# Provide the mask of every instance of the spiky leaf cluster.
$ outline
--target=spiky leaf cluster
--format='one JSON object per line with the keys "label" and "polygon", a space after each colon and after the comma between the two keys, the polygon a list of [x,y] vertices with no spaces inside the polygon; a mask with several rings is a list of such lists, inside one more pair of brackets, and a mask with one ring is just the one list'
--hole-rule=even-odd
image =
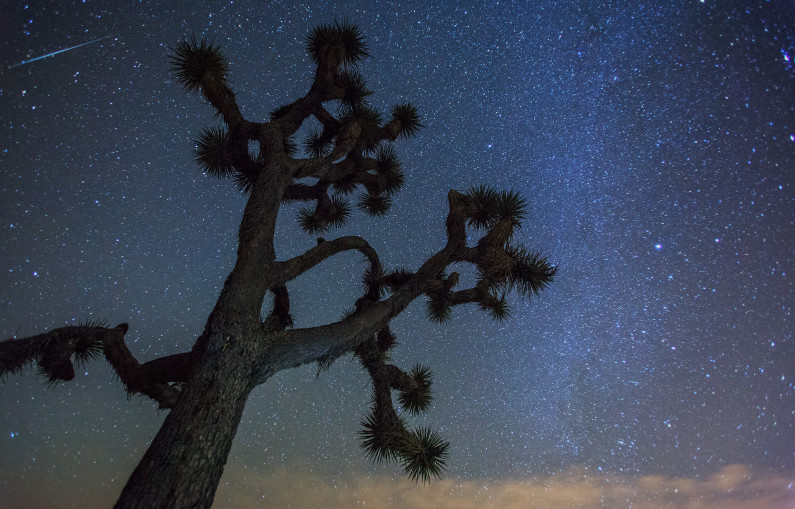
{"label": "spiky leaf cluster", "polygon": [[234,172],[234,168],[227,149],[229,138],[227,131],[220,127],[206,127],[200,132],[199,136],[195,141],[196,146],[195,153],[195,159],[203,171],[211,176],[219,178],[225,178],[231,176]]}
{"label": "spiky leaf cluster", "polygon": [[487,298],[478,302],[479,305],[483,310],[488,312],[493,319],[499,322],[505,320],[510,317],[510,308],[507,302],[506,296],[504,293],[499,296],[492,292],[490,292]]}
{"label": "spiky leaf cluster", "polygon": [[496,188],[486,185],[479,185],[470,189],[466,194],[471,199],[471,210],[468,215],[468,225],[478,229],[484,229],[492,224],[496,215],[496,205],[499,199],[499,192]]}
{"label": "spiky leaf cluster", "polygon": [[509,283],[514,287],[524,296],[529,296],[532,294],[538,294],[552,283],[557,272],[557,267],[552,264],[547,257],[536,251],[529,250],[523,246],[510,247],[506,250],[514,262]]}
{"label": "spiky leaf cluster", "polygon": [[171,72],[175,79],[188,91],[194,93],[200,91],[201,87],[211,86],[215,83],[226,83],[229,71],[229,65],[227,60],[221,52],[220,46],[209,43],[205,40],[197,41],[194,36],[189,40],[180,41],[173,50],[170,58]]}
{"label": "spiky leaf cluster", "polygon": [[404,138],[414,137],[420,128],[424,127],[419,120],[419,114],[417,108],[413,105],[409,103],[404,103],[393,107],[391,111],[391,119],[399,123],[399,135]]}
{"label": "spiky leaf cluster", "polygon": [[[74,344],[74,359],[75,363],[78,367],[82,367],[90,361],[96,360],[102,357],[104,352],[102,341],[84,337],[80,337]],[[99,325],[103,327],[106,325]]]}
{"label": "spiky leaf cluster", "polygon": [[499,194],[496,210],[498,220],[509,218],[518,223],[525,219],[526,200],[521,194],[513,190],[507,191],[502,190]]}
{"label": "spiky leaf cluster", "polygon": [[303,144],[304,149],[307,154],[312,157],[325,157],[331,152],[331,143],[323,138],[321,132],[311,132],[305,137]]}
{"label": "spiky leaf cluster", "polygon": [[346,200],[341,196],[337,195],[333,195],[330,200],[332,205],[326,214],[325,219],[330,225],[336,228],[343,226],[351,214],[351,207],[347,200]]}
{"label": "spiky leaf cluster", "polygon": [[60,345],[53,345],[53,347],[47,348],[42,351],[37,359],[39,375],[46,380],[48,385],[52,385],[60,381],[66,381],[74,379],[75,374],[73,365],[71,361],[69,352]]}
{"label": "spiky leaf cluster", "polygon": [[409,431],[403,438],[399,452],[404,471],[412,481],[429,482],[431,477],[441,478],[443,470],[446,469],[446,460],[449,443],[442,438],[437,432],[427,427],[421,427],[416,430]]}
{"label": "spiky leaf cluster", "polygon": [[342,70],[338,76],[338,84],[343,92],[340,102],[340,111],[345,112],[355,110],[367,105],[366,97],[372,95],[372,91],[367,89],[366,81],[359,72],[352,70]]}
{"label": "spiky leaf cluster", "polygon": [[306,232],[310,234],[316,234],[323,233],[329,230],[329,225],[312,207],[303,207],[298,214],[298,219],[300,227]]}
{"label": "spiky leaf cluster", "polygon": [[343,108],[340,113],[339,120],[342,124],[353,122],[357,122],[363,126],[369,126],[371,129],[379,127],[383,120],[382,116],[378,109],[369,105],[365,105],[360,108]]}
{"label": "spiky leaf cluster", "polygon": [[385,276],[384,281],[385,285],[389,288],[390,291],[397,291],[398,288],[409,281],[414,274],[405,268],[401,267]]}
{"label": "spiky leaf cluster", "polygon": [[404,441],[404,436],[407,432],[404,421],[399,418],[394,422],[382,422],[383,420],[376,417],[375,412],[371,411],[361,423],[362,428],[358,433],[366,456],[373,461],[385,463],[389,461],[398,459],[399,455],[399,451]]}
{"label": "spiky leaf cluster", "polygon": [[488,227],[486,235],[482,238],[480,242],[486,245],[506,246],[511,240],[516,230],[521,227],[521,222],[524,218],[524,210],[526,202],[520,194],[511,190],[511,191],[501,191],[496,208],[496,216],[494,222]]}
{"label": "spiky leaf cluster", "polygon": [[254,185],[258,174],[256,168],[260,167],[261,161],[258,159],[254,164],[254,168],[249,168],[237,169],[231,176],[237,190],[242,193],[248,193]]}
{"label": "spiky leaf cluster", "polygon": [[326,232],[332,227],[338,228],[342,226],[350,216],[351,212],[350,204],[341,196],[335,195],[330,198],[329,205],[323,208],[317,207],[313,209],[309,207],[302,208],[299,212],[299,224],[304,231],[311,234],[316,234]]}
{"label": "spiky leaf cluster", "polygon": [[486,246],[480,250],[477,266],[479,280],[488,279],[491,287],[507,290],[506,284],[513,276],[516,265],[516,261],[507,250],[500,247]]}
{"label": "spiky leaf cluster", "polygon": [[442,473],[446,466],[446,460],[449,443],[442,438],[437,432],[427,427],[421,427],[415,430],[408,430],[403,420],[399,418],[391,422],[376,417],[375,413],[371,412],[361,423],[362,427],[359,434],[365,454],[370,460],[383,463],[395,460],[400,462],[406,475],[414,482],[429,482],[432,477],[441,478]]}
{"label": "spiky leaf cluster", "polygon": [[430,387],[432,382],[432,373],[427,367],[417,364],[412,369],[408,376],[412,379],[412,386],[410,390],[401,391],[398,397],[400,403],[406,410],[415,415],[426,411],[430,405],[432,398]]}
{"label": "spiky leaf cluster", "polygon": [[383,120],[380,112],[375,108],[365,104],[358,108],[353,109],[342,106],[340,113],[340,121],[343,126],[352,123],[358,123],[360,128],[359,140],[361,150],[365,153],[373,153],[380,147],[381,139],[379,135],[379,131]]}
{"label": "spiky leaf cluster", "polygon": [[358,27],[346,21],[341,22],[336,21],[332,24],[324,24],[313,28],[307,38],[307,44],[306,48],[309,55],[316,64],[329,55],[335,55],[341,52],[342,59],[341,63],[347,66],[356,64],[361,60],[369,55],[364,39]]}
{"label": "spiky leaf cluster", "polygon": [[405,181],[405,177],[402,171],[400,162],[396,152],[391,145],[384,145],[379,148],[376,158],[377,164],[377,173],[381,190],[390,195],[394,194],[401,189]]}
{"label": "spiky leaf cluster", "polygon": [[376,216],[381,217],[386,215],[392,204],[392,200],[388,195],[380,194],[372,195],[374,194],[364,193],[360,198],[356,206],[361,210],[372,216]]}
{"label": "spiky leaf cluster", "polygon": [[480,185],[472,188],[466,193],[470,200],[471,205],[468,214],[468,224],[477,229],[487,229],[492,227],[501,220],[507,220],[511,223],[518,226],[525,217],[526,200],[517,191],[499,191],[494,187],[486,185]]}
{"label": "spiky leaf cluster", "polygon": [[536,251],[529,250],[523,246],[506,246],[505,248],[489,247],[481,251],[480,257],[478,261],[478,277],[480,281],[488,280],[489,287],[495,290],[510,291],[516,288],[523,297],[528,297],[534,294],[538,294],[552,282],[557,272],[557,268],[551,264],[548,258]]}
{"label": "spiky leaf cluster", "polygon": [[448,322],[452,317],[452,306],[444,294],[440,293],[429,296],[431,297],[426,301],[426,309],[428,317],[431,321],[442,324]]}

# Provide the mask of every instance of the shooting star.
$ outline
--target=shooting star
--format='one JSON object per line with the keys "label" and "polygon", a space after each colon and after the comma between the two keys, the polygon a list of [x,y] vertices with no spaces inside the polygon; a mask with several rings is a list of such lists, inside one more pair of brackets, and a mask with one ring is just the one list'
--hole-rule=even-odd
{"label": "shooting star", "polygon": [[111,36],[106,36],[101,38],[90,41],[70,47],[53,52],[40,56],[26,60],[8,67],[13,68],[33,62],[39,60],[44,59],[68,51],[103,40],[108,38]]}

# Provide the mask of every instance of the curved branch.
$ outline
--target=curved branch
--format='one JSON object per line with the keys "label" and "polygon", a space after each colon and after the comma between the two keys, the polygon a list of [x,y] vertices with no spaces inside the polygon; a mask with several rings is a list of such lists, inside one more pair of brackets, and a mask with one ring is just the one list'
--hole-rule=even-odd
{"label": "curved branch", "polygon": [[190,352],[177,354],[153,360],[141,365],[134,357],[125,344],[124,338],[129,326],[123,323],[113,328],[82,326],[62,327],[32,337],[0,341],[0,375],[16,372],[35,361],[50,383],[73,380],[75,375],[73,362],[81,363],[98,357],[102,352],[119,377],[129,394],[141,393],[156,401],[161,408],[172,408],[179,397],[180,391],[168,383],[173,382],[186,382],[192,372],[193,356]]}
{"label": "curved branch", "polygon": [[329,241],[323,241],[303,254],[286,261],[277,263],[277,270],[281,271],[278,278],[279,284],[284,284],[310,269],[324,260],[336,254],[350,250],[357,250],[364,254],[372,266],[379,267],[381,266],[377,253],[365,240],[357,236],[345,236]]}

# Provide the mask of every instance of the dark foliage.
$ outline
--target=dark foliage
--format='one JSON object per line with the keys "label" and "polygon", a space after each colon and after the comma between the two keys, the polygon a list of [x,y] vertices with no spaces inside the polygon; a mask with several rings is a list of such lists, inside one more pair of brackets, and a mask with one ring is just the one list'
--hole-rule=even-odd
{"label": "dark foliage", "polygon": [[344,21],[336,21],[332,24],[323,24],[312,29],[307,39],[307,52],[314,62],[318,63],[331,52],[340,52],[342,57],[341,63],[347,66],[356,64],[369,55],[363,36],[357,26]]}
{"label": "dark foliage", "polygon": [[443,471],[446,467],[446,460],[449,443],[443,439],[437,432],[427,427],[420,427],[419,429],[408,432],[401,442],[400,454],[402,466],[410,479],[417,481],[429,482],[431,477],[441,478]]}
{"label": "dark foliage", "polygon": [[428,368],[417,363],[412,369],[409,375],[413,382],[411,390],[401,391],[398,397],[400,404],[409,412],[416,415],[424,412],[429,408],[432,398],[430,387],[432,382],[432,373]]}
{"label": "dark foliage", "polygon": [[195,160],[204,172],[211,176],[219,178],[225,178],[233,175],[235,169],[227,152],[228,134],[225,129],[218,127],[213,128],[205,128],[200,132],[199,136],[196,140]]}
{"label": "dark foliage", "polygon": [[379,180],[381,190],[387,194],[391,195],[399,191],[404,184],[405,178],[401,168],[401,165],[396,152],[389,143],[388,145],[382,145],[379,149],[376,157]]}
{"label": "dark foliage", "polygon": [[330,152],[332,147],[331,143],[322,137],[322,133],[316,132],[310,132],[304,140],[303,145],[306,154],[312,157],[326,157]]}
{"label": "dark foliage", "polygon": [[404,423],[400,420],[393,422],[388,422],[382,419],[377,419],[374,412],[370,412],[361,423],[362,428],[359,432],[359,437],[366,456],[373,461],[382,462],[387,462],[398,458],[400,448],[404,442],[403,438],[406,432]]}
{"label": "dark foliage", "polygon": [[386,215],[392,204],[392,200],[389,196],[381,194],[374,195],[367,193],[361,196],[357,205],[358,208],[370,215],[382,217]]}
{"label": "dark foliage", "polygon": [[173,50],[170,57],[171,71],[176,80],[188,91],[194,93],[200,91],[201,87],[213,86],[214,83],[225,83],[229,72],[229,65],[227,60],[220,51],[220,46],[209,43],[205,40],[197,41],[194,36],[189,40],[180,41]]}
{"label": "dark foliage", "polygon": [[397,121],[400,125],[399,132],[401,137],[405,138],[414,137],[420,128],[424,127],[419,120],[419,114],[417,108],[411,104],[406,103],[392,107],[391,115],[392,119]]}
{"label": "dark foliage", "polygon": [[452,317],[452,307],[448,299],[442,294],[437,294],[432,296],[428,299],[426,308],[429,320],[438,323],[445,323],[450,321]]}

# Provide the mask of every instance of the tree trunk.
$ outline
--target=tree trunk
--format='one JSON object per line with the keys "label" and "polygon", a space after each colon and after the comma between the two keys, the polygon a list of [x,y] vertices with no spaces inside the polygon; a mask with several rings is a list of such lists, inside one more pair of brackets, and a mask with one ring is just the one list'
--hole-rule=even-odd
{"label": "tree trunk", "polygon": [[253,387],[252,360],[259,345],[244,334],[246,327],[224,328],[219,327],[210,336],[206,351],[176,405],[170,412],[149,448],[127,482],[116,504],[115,508],[209,508],[212,504],[217,487],[248,397]]}

